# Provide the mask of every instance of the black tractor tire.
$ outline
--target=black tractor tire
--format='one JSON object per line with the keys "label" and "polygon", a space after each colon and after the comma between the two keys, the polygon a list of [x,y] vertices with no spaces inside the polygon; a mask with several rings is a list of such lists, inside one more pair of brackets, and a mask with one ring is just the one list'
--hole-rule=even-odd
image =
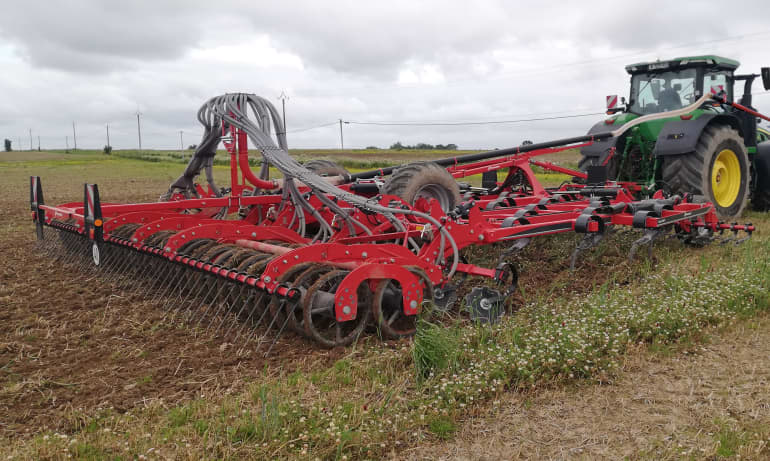
{"label": "black tractor tire", "polygon": [[[694,153],[664,157],[662,168],[662,179],[668,191],[677,194],[690,193],[704,196],[706,200],[712,203],[719,218],[725,220],[734,219],[742,213],[748,201],[748,194],[750,189],[749,160],[746,148],[742,138],[734,128],[724,125],[712,125],[706,127],[701,134]],[[738,190],[737,194],[733,200],[727,203],[718,203],[712,184],[712,171],[718,156],[726,151],[731,151],[737,159],[740,178],[736,183]]]}
{"label": "black tractor tire", "polygon": [[[770,148],[765,152],[761,151],[755,155],[754,162],[755,178],[756,182],[754,188],[751,199],[751,206],[754,211],[770,211]],[[770,145],[767,141],[761,146]]]}
{"label": "black tractor tire", "polygon": [[303,164],[309,170],[321,176],[340,176],[349,177],[350,173],[343,167],[332,161],[323,159],[314,159]]}
{"label": "black tractor tire", "polygon": [[418,198],[431,198],[437,200],[445,212],[453,210],[461,201],[459,187],[453,176],[444,168],[433,162],[417,162],[400,167],[392,173],[381,189],[381,194],[396,195],[413,206]]}

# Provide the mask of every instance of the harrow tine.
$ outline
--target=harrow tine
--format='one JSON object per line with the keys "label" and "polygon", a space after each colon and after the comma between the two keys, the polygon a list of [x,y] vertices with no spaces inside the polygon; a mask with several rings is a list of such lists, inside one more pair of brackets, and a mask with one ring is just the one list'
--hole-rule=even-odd
{"label": "harrow tine", "polygon": [[179,284],[183,277],[179,277],[185,272],[185,269],[178,265],[174,264],[172,269],[170,270],[167,278],[164,284],[164,288],[155,298],[154,297],[152,303],[164,297],[178,287],[177,285]]}
{"label": "harrow tine", "polygon": [[[224,336],[227,337],[234,326],[238,325],[238,319],[240,319],[244,309],[251,304],[255,297],[263,294],[255,289],[253,289],[243,301],[240,309],[233,319],[230,325],[226,331],[225,330]],[[251,314],[253,314],[254,309],[252,309],[251,313],[244,321],[245,324],[251,318]]]}
{"label": "harrow tine", "polygon": [[214,296],[209,299],[211,300],[207,303],[209,307],[206,310],[202,311],[195,328],[199,328],[203,320],[209,312],[213,313],[211,318],[214,318],[220,307],[213,307],[218,304],[217,302],[222,292],[229,283],[233,289],[234,287],[229,282],[220,280],[215,280],[215,284],[220,281],[219,287]]}
{"label": "harrow tine", "polygon": [[[280,310],[276,310],[275,314],[274,314],[272,319],[266,328],[265,333],[259,337],[259,339],[257,342],[257,349],[262,344],[265,337],[267,337],[280,314]],[[266,304],[264,313],[268,313],[270,309],[269,309]],[[243,347],[244,349],[248,345],[249,341],[247,340]]]}
{"label": "harrow tine", "polygon": [[107,261],[105,265],[100,267],[102,273],[106,280],[110,280],[114,276],[120,274],[120,270],[126,265],[130,258],[125,258],[117,252],[110,252],[108,256]]}
{"label": "harrow tine", "polygon": [[189,275],[188,283],[187,283],[180,293],[186,293],[179,303],[172,303],[167,310],[167,314],[164,316],[164,320],[168,318],[168,310],[173,312],[171,318],[167,320],[172,323],[175,321],[180,312],[186,311],[185,305],[189,305],[191,309],[193,302],[198,296],[204,288],[205,283],[200,283],[197,289],[188,290],[187,287],[195,280],[200,280],[201,276],[197,273]]}
{"label": "harrow tine", "polygon": [[[159,289],[164,286],[164,282],[165,282],[168,276],[170,271],[172,270],[171,263],[166,263],[164,264],[156,264],[156,270],[154,276],[150,278],[150,285],[146,291],[142,301],[146,301],[153,294],[157,294]],[[162,263],[160,260],[156,262]]]}
{"label": "harrow tine", "polygon": [[629,254],[629,262],[632,262],[639,246],[644,245],[648,245],[648,256],[652,261],[653,253],[653,243],[666,233],[666,229],[644,229],[644,236],[633,242]]}
{"label": "harrow tine", "polygon": [[[239,290],[235,298],[232,303],[232,305],[227,301],[227,310],[231,311],[230,316],[238,301],[243,294],[246,285],[241,282]],[[228,317],[228,315],[225,311],[221,316],[221,319],[218,325],[214,329],[214,333],[220,330],[223,324]],[[207,329],[207,334],[213,324],[212,322]]]}
{"label": "harrow tine", "polygon": [[[180,269],[176,272],[180,272],[176,282],[169,283],[169,287],[172,283],[177,283],[181,286],[175,287],[177,293],[173,295],[169,294],[163,302],[162,307],[164,309],[171,309],[177,302],[177,300],[181,300],[186,290],[195,279],[200,279],[200,277],[195,277],[196,274],[189,275],[184,273],[184,271]],[[198,291],[198,294],[205,285],[205,281],[200,284]]]}
{"label": "harrow tine", "polygon": [[[264,356],[267,357],[270,353],[287,325],[289,320],[289,315],[286,315],[283,323],[281,327],[273,340]],[[282,301],[281,306],[276,312],[281,312],[286,303]]]}
{"label": "harrow tine", "polygon": [[218,327],[214,327],[217,317],[221,317],[219,324],[221,325],[230,314],[233,306],[231,303],[231,299],[234,292],[238,291],[242,293],[242,286],[240,287],[231,283],[231,287],[227,293],[222,298],[217,309],[209,320],[209,324],[206,328],[206,334],[211,334],[215,336],[217,331]]}
{"label": "harrow tine", "polygon": [[[202,278],[197,281],[199,285],[195,294],[190,300],[186,308],[178,310],[181,312],[185,311],[185,321],[191,321],[195,313],[195,311],[200,309],[201,305],[205,304],[208,297],[210,288],[211,274],[205,273],[207,274],[202,274]],[[196,300],[198,300],[198,306],[196,309],[195,304]]]}
{"label": "harrow tine", "polygon": [[590,249],[597,247],[605,237],[606,233],[589,233],[584,235],[584,236],[581,240],[576,246],[571,256],[570,263],[570,270],[575,270],[578,258],[581,253]]}
{"label": "harrow tine", "polygon": [[184,304],[192,292],[188,290],[193,280],[199,278],[197,273],[191,274],[185,274],[181,277],[185,279],[184,285],[179,289],[177,294],[173,298],[169,298],[163,303],[162,308],[173,307],[174,304],[176,304],[177,299],[180,299],[180,305]]}
{"label": "harrow tine", "polygon": [[[254,313],[260,305],[260,302],[264,296],[271,296],[265,292],[261,292],[260,296],[254,306],[246,320],[238,331],[234,343],[238,340],[245,329],[249,327],[249,321]],[[262,322],[269,310],[265,304],[259,317],[255,323],[253,324],[252,328],[256,329]]]}

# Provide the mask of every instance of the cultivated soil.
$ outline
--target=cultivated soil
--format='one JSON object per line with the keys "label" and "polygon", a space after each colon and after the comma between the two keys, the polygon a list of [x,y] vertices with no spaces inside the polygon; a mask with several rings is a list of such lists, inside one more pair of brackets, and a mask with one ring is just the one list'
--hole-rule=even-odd
{"label": "cultivated soil", "polygon": [[[0,190],[0,435],[10,438],[25,437],[48,430],[70,433],[78,431],[98,409],[111,407],[123,413],[161,402],[170,407],[194,398],[236,392],[266,375],[325,369],[351,350],[324,350],[290,333],[284,333],[269,357],[255,350],[237,353],[242,344],[202,331],[189,322],[169,321],[166,299],[147,296],[126,279],[105,280],[51,260],[36,244],[29,209],[29,175],[41,175],[47,204],[81,200],[84,181],[99,183],[103,201],[118,202],[156,201],[182,170],[182,165],[107,158],[101,155],[35,154],[0,154],[3,181]],[[678,453],[678,444],[697,449],[726,427],[741,430],[754,420],[767,425],[770,328],[765,320],[758,329],[737,331],[690,357],[631,359],[620,379],[611,386],[583,386],[512,395],[488,409],[490,415],[468,420],[452,443],[437,443],[405,454],[414,458],[504,459],[522,457],[545,459],[611,457],[661,449],[665,456]],[[544,300],[575,292],[588,292],[607,282],[630,283],[651,265],[642,252],[641,263],[628,264],[626,255],[635,236],[619,234],[581,257],[577,272],[568,271],[570,253],[580,237],[566,235],[535,242],[512,259],[520,264],[522,291],[514,301],[513,310],[526,301]],[[656,258],[682,247],[674,241],[657,244]],[[494,249],[468,255],[494,266]],[[228,169],[216,168],[217,179],[225,185]],[[468,282],[458,290],[461,297],[472,287]],[[369,335],[364,341],[380,341]]]}
{"label": "cultivated soil", "polygon": [[[10,437],[52,430],[71,432],[81,427],[93,410],[112,407],[120,412],[162,401],[169,405],[201,396],[235,392],[267,371],[278,373],[323,369],[348,352],[344,349],[325,350],[287,331],[280,338],[269,357],[256,350],[238,351],[245,340],[219,336],[195,329],[195,322],[169,321],[168,299],[140,291],[128,278],[106,280],[78,269],[79,263],[67,264],[55,261],[37,245],[29,212],[29,175],[40,175],[47,205],[82,200],[82,184],[87,181],[99,183],[103,202],[154,202],[182,170],[181,165],[143,162],[88,154],[15,152],[0,154],[4,180],[0,192],[0,252],[3,258],[0,274],[0,433]],[[564,263],[569,251],[552,251],[538,243],[524,251],[522,260],[547,253],[538,271],[525,271],[520,282],[528,291],[549,296],[567,289],[588,291],[597,282],[593,275],[597,263],[591,258],[577,274],[565,270]],[[491,251],[471,255],[495,263]],[[562,238],[565,249],[574,247],[575,237]],[[220,167],[216,173],[224,185],[228,170]],[[458,293],[462,298],[472,286],[468,283],[459,286]],[[514,302],[514,308],[524,300],[520,297]],[[55,232],[47,231],[48,238],[55,237]],[[364,341],[379,341],[371,336]]]}

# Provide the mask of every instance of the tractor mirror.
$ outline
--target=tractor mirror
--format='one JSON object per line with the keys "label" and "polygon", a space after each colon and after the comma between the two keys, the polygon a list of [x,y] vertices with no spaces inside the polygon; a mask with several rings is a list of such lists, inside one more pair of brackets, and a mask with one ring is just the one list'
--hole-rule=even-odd
{"label": "tractor mirror", "polygon": [[661,89],[661,86],[660,81],[652,81],[650,85],[651,90],[653,94],[653,97],[657,100],[659,97]]}
{"label": "tractor mirror", "polygon": [[763,67],[761,70],[761,74],[765,90],[770,90],[770,67]]}

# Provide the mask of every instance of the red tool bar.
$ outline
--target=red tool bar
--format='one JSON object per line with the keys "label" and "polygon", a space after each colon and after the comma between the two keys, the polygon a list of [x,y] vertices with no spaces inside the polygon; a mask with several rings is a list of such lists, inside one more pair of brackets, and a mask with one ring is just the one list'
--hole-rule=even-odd
{"label": "red tool bar", "polygon": [[727,101],[727,96],[721,97],[716,95],[712,93],[712,98],[718,101],[723,104],[726,104],[730,106],[740,110],[748,113],[754,116],[765,120],[770,122],[770,117],[762,114],[748,107],[742,105],[738,103],[732,102]]}
{"label": "red tool bar", "polygon": [[537,161],[531,160],[530,164],[538,166],[547,170],[555,171],[561,173],[580,178],[585,179],[588,177],[587,173],[571,169],[554,164],[550,162]]}

